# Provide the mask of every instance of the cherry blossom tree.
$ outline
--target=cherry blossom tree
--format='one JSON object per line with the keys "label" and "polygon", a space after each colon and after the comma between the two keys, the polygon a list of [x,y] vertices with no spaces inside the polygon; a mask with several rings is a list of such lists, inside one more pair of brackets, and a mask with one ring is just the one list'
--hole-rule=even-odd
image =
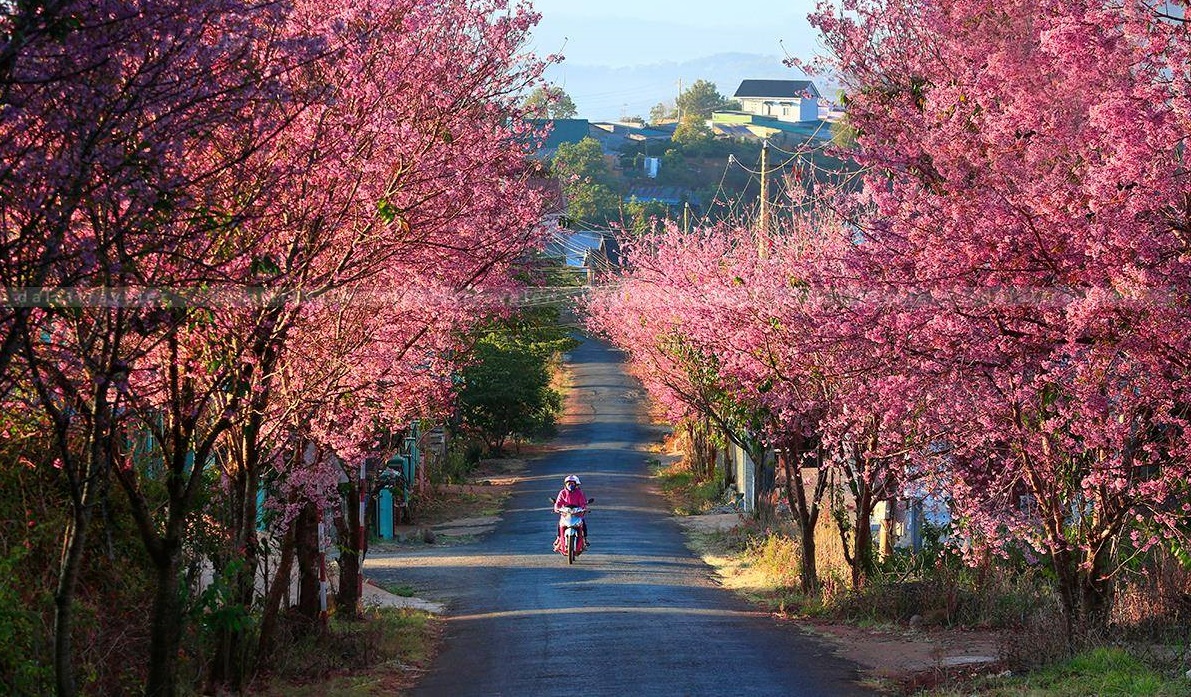
{"label": "cherry blossom tree", "polygon": [[[182,622],[178,579],[210,463],[222,463],[232,506],[230,548],[253,563],[259,472],[284,458],[276,423],[297,423],[293,405],[276,404],[275,380],[302,365],[289,350],[327,336],[302,323],[343,321],[347,313],[311,310],[311,301],[345,289],[387,310],[350,316],[339,358],[358,362],[346,392],[367,395],[342,431],[357,437],[335,443],[345,457],[373,452],[376,430],[423,406],[439,389],[444,369],[424,361],[448,353],[450,332],[482,311],[457,293],[505,288],[512,262],[536,239],[537,198],[526,193],[522,158],[531,136],[510,105],[542,67],[517,53],[536,14],[500,3],[241,3],[228,1],[202,3],[20,4],[5,8],[0,66],[6,107],[0,113],[6,159],[1,172],[5,283],[17,288],[51,286],[96,290],[68,307],[56,295],[48,308],[9,308],[3,318],[5,377],[36,397],[54,425],[76,509],[58,595],[58,691],[74,693],[70,664],[70,599],[95,487],[113,470],[129,501],[156,575],[147,693],[173,694]],[[346,415],[342,385],[315,402]],[[438,302],[407,306],[422,291],[438,293]],[[311,467],[316,489],[326,468]],[[399,298],[386,297],[385,287],[400,288]],[[422,390],[411,400],[399,389]]]}
{"label": "cherry blossom tree", "polygon": [[[71,660],[74,590],[95,496],[113,466],[121,462],[130,415],[128,395],[137,361],[160,348],[179,318],[167,310],[147,308],[142,296],[178,283],[214,280],[225,260],[204,255],[204,242],[233,226],[247,206],[209,209],[210,180],[242,164],[262,140],[262,131],[242,128],[244,123],[272,124],[277,95],[269,71],[257,67],[266,28],[276,19],[276,8],[229,1],[198,3],[18,3],[5,5],[0,25],[5,41],[0,51],[0,145],[5,155],[0,173],[0,211],[4,232],[0,277],[14,292],[0,317],[4,343],[0,363],[5,383],[35,398],[54,426],[61,473],[71,497],[73,512],[66,534],[56,596],[55,647],[56,685],[62,695],[76,692]],[[231,122],[240,126],[234,141],[217,136]]]}
{"label": "cherry blossom tree", "polygon": [[[919,456],[934,460],[974,542],[997,552],[1025,541],[1044,556],[1055,571],[1070,634],[1105,621],[1120,560],[1169,538],[1180,542],[1185,519],[1188,318],[1185,311],[1187,242],[1191,196],[1184,151],[1189,124],[1187,62],[1190,45],[1184,3],[1019,2],[860,1],[824,5],[812,16],[846,85],[849,120],[858,132],[854,157],[866,171],[860,225],[876,288],[887,289],[882,325],[896,331],[905,380],[920,384],[909,393],[929,396],[932,406],[923,414],[945,438]],[[900,397],[886,390],[883,403],[896,409]]]}
{"label": "cherry blossom tree", "polygon": [[[258,313],[228,317],[227,346],[256,366],[240,390],[251,395],[223,457],[237,554],[248,562],[239,576],[237,602],[250,609],[255,592],[257,495],[266,468],[284,460],[278,452],[311,443],[346,470],[344,492],[350,502],[363,495],[357,474],[362,461],[388,459],[387,438],[430,404],[442,404],[453,340],[459,329],[491,309],[484,296],[509,288],[512,264],[538,240],[539,197],[526,188],[525,154],[532,138],[514,103],[518,94],[539,78],[542,62],[519,51],[536,16],[525,8],[485,2],[430,3],[412,0],[379,6],[374,3],[298,3],[291,31],[324,36],[326,51],[297,76],[294,92],[318,96],[261,155],[263,166],[285,184],[257,224],[268,244],[256,249],[256,263],[268,277],[260,281],[274,300]],[[334,508],[343,515],[341,608],[357,607],[364,522],[349,505]],[[303,354],[333,349],[322,366],[310,363]],[[236,638],[221,642],[234,654]]]}
{"label": "cherry blossom tree", "polygon": [[[762,235],[740,225],[682,235],[675,230],[642,241],[629,250],[629,271],[618,284],[598,292],[589,305],[590,323],[624,349],[652,396],[669,406],[672,416],[708,415],[761,464],[770,449],[776,453],[802,543],[801,581],[805,592],[817,589],[814,530],[834,487],[849,490],[848,504],[835,507],[857,587],[872,570],[874,551],[869,525],[875,505],[898,495],[908,445],[916,436],[916,412],[887,412],[876,397],[883,382],[896,374],[894,360],[873,328],[872,307],[860,284],[865,270],[855,254],[859,245],[852,230],[824,210],[795,207],[799,212],[777,217],[772,234]],[[807,467],[815,474],[810,481],[803,477]]]}
{"label": "cherry blossom tree", "polygon": [[[765,482],[767,412],[722,373],[719,361],[723,336],[707,341],[708,333],[697,326],[712,325],[715,303],[740,294],[731,292],[737,280],[723,272],[719,265],[730,252],[734,239],[726,230],[708,230],[685,236],[671,223],[661,233],[643,236],[626,244],[624,265],[627,271],[614,284],[595,292],[585,305],[586,324],[626,352],[628,370],[639,379],[666,417],[674,421],[707,418],[751,457],[757,482]],[[767,493],[759,486],[752,502],[755,506],[763,503]]]}

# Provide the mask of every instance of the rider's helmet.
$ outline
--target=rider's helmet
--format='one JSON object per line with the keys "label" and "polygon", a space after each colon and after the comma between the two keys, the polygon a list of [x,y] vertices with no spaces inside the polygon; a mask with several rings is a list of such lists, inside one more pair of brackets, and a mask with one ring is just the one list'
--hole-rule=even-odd
{"label": "rider's helmet", "polygon": [[580,486],[581,483],[578,477],[574,475],[570,475],[565,478],[564,482],[564,486],[566,486],[573,483],[576,486]]}

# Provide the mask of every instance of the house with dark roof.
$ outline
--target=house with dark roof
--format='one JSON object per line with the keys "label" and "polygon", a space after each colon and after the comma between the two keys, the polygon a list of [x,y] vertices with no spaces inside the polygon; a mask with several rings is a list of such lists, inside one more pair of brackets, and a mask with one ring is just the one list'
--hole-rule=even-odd
{"label": "house with dark roof", "polygon": [[600,231],[600,240],[598,246],[585,256],[583,264],[588,269],[588,282],[591,284],[615,274],[619,271],[621,260],[621,252],[618,240],[613,230]]}
{"label": "house with dark roof", "polygon": [[576,144],[588,136],[591,128],[590,123],[587,119],[527,119],[534,128],[540,141],[535,156],[538,160],[546,161],[553,157],[559,145],[563,143]]}
{"label": "house with dark roof", "polygon": [[604,152],[623,152],[627,147],[636,147],[643,143],[669,143],[673,134],[673,128],[666,129],[629,123],[605,122],[592,122],[590,131],[590,135],[601,143]]}
{"label": "house with dark roof", "polygon": [[585,269],[588,284],[593,283],[597,280],[618,272],[621,262],[621,250],[616,234],[613,230],[602,230],[558,231],[552,235],[545,248],[544,255],[562,262],[564,266],[570,269]]}
{"label": "house with dark roof", "polygon": [[813,82],[806,80],[779,80],[747,79],[742,82],[733,96],[741,105],[741,111],[762,116],[769,116],[785,122],[815,121],[819,118],[818,101],[821,97]]}

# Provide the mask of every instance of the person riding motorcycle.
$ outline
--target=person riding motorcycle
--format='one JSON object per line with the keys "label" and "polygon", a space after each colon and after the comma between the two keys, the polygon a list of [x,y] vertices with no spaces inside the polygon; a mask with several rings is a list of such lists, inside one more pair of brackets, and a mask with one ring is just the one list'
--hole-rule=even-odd
{"label": "person riding motorcycle", "polygon": [[[586,508],[588,500],[581,488],[581,483],[578,477],[574,475],[569,475],[564,480],[564,485],[555,499],[554,512],[559,515],[563,506],[576,506]],[[554,544],[557,551],[563,538],[563,527],[560,522],[558,530],[558,536]],[[588,534],[586,521],[584,518],[582,525],[584,547],[587,547]]]}

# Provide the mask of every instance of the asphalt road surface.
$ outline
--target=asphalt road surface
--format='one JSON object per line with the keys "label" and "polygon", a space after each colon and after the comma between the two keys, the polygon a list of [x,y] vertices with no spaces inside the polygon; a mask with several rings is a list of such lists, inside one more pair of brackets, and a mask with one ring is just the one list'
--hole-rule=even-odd
{"label": "asphalt road surface", "polygon": [[[368,575],[379,580],[412,584],[423,597],[449,604],[444,650],[413,694],[431,696],[638,695],[813,696],[873,694],[858,685],[855,666],[833,655],[827,645],[753,608],[709,579],[710,570],[685,548],[683,534],[649,480],[646,447],[660,436],[644,417],[642,388],[624,373],[618,352],[589,339],[571,354],[581,418],[561,428],[558,451],[532,462],[525,480],[517,484],[500,524],[489,536],[474,544],[409,551],[368,564]],[[592,547],[572,565],[551,550],[557,520],[549,506],[565,475],[577,473],[588,496],[597,498],[588,519]]]}

